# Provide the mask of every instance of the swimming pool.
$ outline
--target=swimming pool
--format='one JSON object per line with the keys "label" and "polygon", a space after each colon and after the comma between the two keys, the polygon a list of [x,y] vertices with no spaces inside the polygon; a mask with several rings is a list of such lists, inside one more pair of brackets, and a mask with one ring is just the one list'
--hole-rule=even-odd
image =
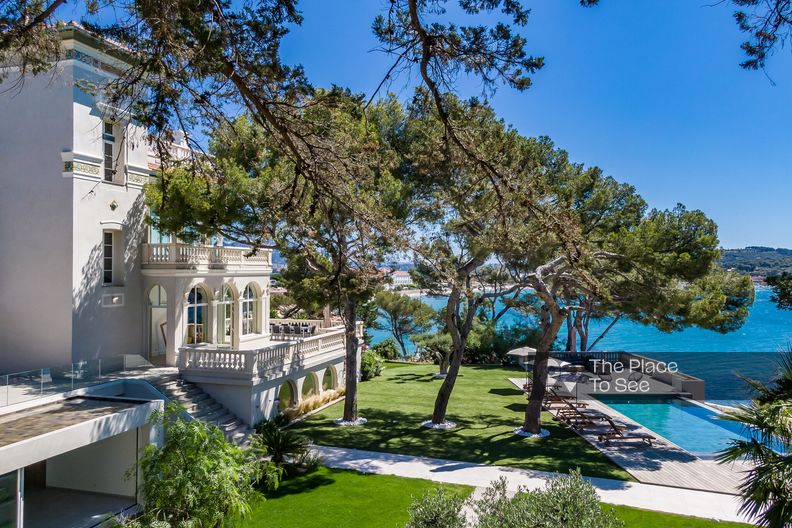
{"label": "swimming pool", "polygon": [[596,397],[602,402],[624,415],[664,437],[692,454],[705,458],[710,458],[718,451],[726,447],[731,439],[744,438],[741,424],[718,419],[716,411],[677,397],[656,397],[628,395],[620,396],[609,395]]}

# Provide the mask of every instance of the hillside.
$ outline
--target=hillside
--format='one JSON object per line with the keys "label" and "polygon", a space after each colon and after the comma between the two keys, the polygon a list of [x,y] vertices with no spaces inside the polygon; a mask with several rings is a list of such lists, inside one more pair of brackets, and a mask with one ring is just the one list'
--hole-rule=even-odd
{"label": "hillside", "polygon": [[742,249],[729,249],[723,250],[724,255],[721,261],[724,268],[732,269],[755,276],[764,276],[777,275],[785,271],[792,273],[792,249],[764,247],[760,246],[750,246]]}

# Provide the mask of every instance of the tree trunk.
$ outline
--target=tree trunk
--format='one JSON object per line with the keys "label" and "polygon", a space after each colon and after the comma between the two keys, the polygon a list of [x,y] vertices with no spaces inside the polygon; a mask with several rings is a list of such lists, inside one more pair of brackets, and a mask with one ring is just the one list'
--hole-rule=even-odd
{"label": "tree trunk", "polygon": [[622,315],[621,313],[618,313],[611,322],[606,328],[595,340],[587,351],[593,349],[599,341],[605,337],[605,336],[613,327],[620,319]]}
{"label": "tree trunk", "polygon": [[473,316],[469,309],[464,323],[460,325],[457,317],[461,295],[461,291],[457,286],[451,289],[447,303],[446,324],[452,339],[451,352],[448,371],[436,398],[432,418],[432,424],[443,424],[446,420],[447,408],[463,358],[466,342]]}
{"label": "tree trunk", "polygon": [[446,414],[448,405],[462,361],[463,352],[455,349],[452,352],[448,369],[442,385],[436,397],[432,419],[433,424],[443,424],[446,420]]}
{"label": "tree trunk", "polygon": [[439,372],[440,374],[447,375],[449,366],[449,354],[446,352],[442,352],[438,354]]}
{"label": "tree trunk", "polygon": [[577,333],[580,337],[580,350],[584,352],[588,351],[588,341],[589,331],[588,324],[589,318],[584,315],[581,311],[577,311],[575,315],[575,325]]}
{"label": "tree trunk", "polygon": [[402,356],[406,358],[407,354],[406,345],[404,336],[399,333],[394,333],[395,338],[399,345],[402,351]]}
{"label": "tree trunk", "polygon": [[566,346],[566,351],[574,354],[577,350],[577,334],[573,319],[573,315],[570,311],[566,318],[567,335]]}
{"label": "tree trunk", "polygon": [[344,306],[345,342],[346,349],[345,360],[345,377],[346,391],[343,417],[344,421],[353,421],[357,420],[357,390],[358,374],[357,370],[359,349],[359,342],[356,332],[357,306],[355,301],[347,299]]}
{"label": "tree trunk", "polygon": [[535,357],[533,375],[533,382],[528,404],[526,410],[523,431],[534,434],[539,434],[541,430],[541,419],[542,403],[545,396],[548,372],[547,365],[551,348],[567,315],[567,310],[555,305],[549,307],[545,304],[542,308],[540,319],[542,323],[543,333]]}

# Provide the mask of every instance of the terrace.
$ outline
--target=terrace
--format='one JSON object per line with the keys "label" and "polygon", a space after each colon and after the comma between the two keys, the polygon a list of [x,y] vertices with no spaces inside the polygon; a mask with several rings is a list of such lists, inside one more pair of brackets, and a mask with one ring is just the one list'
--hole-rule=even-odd
{"label": "terrace", "polygon": [[[301,320],[271,319],[272,330],[281,329],[276,333],[272,333],[263,346],[248,350],[236,350],[216,345],[185,346],[180,351],[180,371],[187,376],[208,376],[256,380],[267,380],[280,378],[344,356],[345,350],[345,340],[344,327],[340,325],[326,324],[321,320]],[[358,323],[358,334],[362,335],[363,325]]]}
{"label": "terrace", "polygon": [[142,244],[142,262],[143,270],[188,270],[203,271],[214,270],[270,272],[272,264],[272,253],[268,250],[260,250],[254,254],[250,254],[250,248],[191,244],[179,242],[149,243]]}

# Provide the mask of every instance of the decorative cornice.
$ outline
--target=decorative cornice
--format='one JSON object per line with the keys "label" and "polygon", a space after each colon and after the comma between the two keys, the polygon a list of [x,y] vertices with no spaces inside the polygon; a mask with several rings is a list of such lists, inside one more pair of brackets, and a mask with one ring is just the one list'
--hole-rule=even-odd
{"label": "decorative cornice", "polygon": [[149,182],[149,175],[128,171],[127,176],[127,180],[129,184],[134,184],[142,186]]}
{"label": "decorative cornice", "polygon": [[111,73],[115,75],[119,75],[123,73],[123,71],[84,52],[72,48],[65,51],[64,57],[68,60],[75,60],[104,71]]}

